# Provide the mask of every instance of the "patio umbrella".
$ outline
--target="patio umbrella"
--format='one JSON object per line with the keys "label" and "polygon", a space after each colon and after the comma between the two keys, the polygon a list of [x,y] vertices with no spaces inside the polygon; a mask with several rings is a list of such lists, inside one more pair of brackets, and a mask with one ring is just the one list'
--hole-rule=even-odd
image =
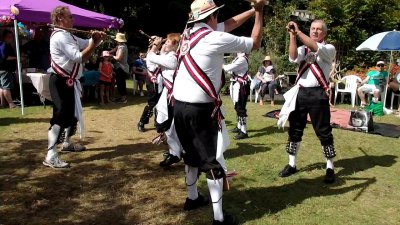
{"label": "patio umbrella", "polygon": [[[391,71],[391,66],[393,62],[393,51],[400,51],[400,31],[399,31],[393,30],[395,31],[389,31],[376,34],[372,36],[366,40],[360,45],[355,49],[358,51],[366,50],[377,51],[390,51],[390,62],[388,71]],[[389,78],[386,81],[386,86],[384,96],[384,105],[383,103],[384,107],[386,102],[386,97],[388,82]],[[385,107],[383,108],[387,111],[388,111]]]}
{"label": "patio umbrella", "polygon": [[356,48],[357,51],[363,50],[382,51],[399,51],[400,49],[400,31],[387,31],[389,32],[384,32],[373,35]]}

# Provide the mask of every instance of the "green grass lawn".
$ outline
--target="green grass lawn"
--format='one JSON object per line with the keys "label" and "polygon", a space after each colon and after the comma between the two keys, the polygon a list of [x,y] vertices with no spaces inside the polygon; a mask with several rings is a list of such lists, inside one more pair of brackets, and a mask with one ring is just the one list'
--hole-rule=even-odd
{"label": "green grass lawn", "polygon": [[[130,97],[128,104],[101,107],[94,103],[85,106],[84,111],[86,126],[84,143],[88,148],[87,152],[62,154],[62,159],[72,163],[72,168],[65,170],[52,170],[41,165],[46,152],[48,123],[51,116],[51,106],[44,108],[40,106],[26,108],[26,115],[22,116],[18,110],[0,109],[0,224],[210,224],[212,219],[211,206],[187,213],[182,210],[186,196],[183,163],[178,164],[167,170],[161,169],[158,165],[167,146],[154,146],[149,141],[157,135],[151,124],[146,133],[139,133],[135,126],[145,104],[145,97]],[[268,102],[263,106],[248,102],[248,121],[250,138],[238,141],[231,139],[231,145],[225,154],[229,170],[235,170],[238,174],[231,184],[231,190],[224,194],[224,208],[230,213],[235,215],[241,224],[400,224],[400,189],[399,172],[400,140],[396,139],[358,132],[333,129],[337,154],[335,161],[337,181],[334,185],[324,185],[325,161],[319,142],[309,124],[306,129],[297,162],[299,172],[288,178],[278,178],[278,173],[287,163],[287,155],[284,149],[287,139],[287,130],[278,130],[275,119],[263,117],[266,112],[281,108],[282,101],[272,108]],[[226,120],[229,130],[237,123],[231,100],[224,96],[224,105],[227,112]],[[400,118],[389,115],[374,118],[374,122],[382,122],[400,125]],[[202,193],[208,194],[204,175],[202,175],[199,184]],[[350,108],[347,104],[337,108]]]}

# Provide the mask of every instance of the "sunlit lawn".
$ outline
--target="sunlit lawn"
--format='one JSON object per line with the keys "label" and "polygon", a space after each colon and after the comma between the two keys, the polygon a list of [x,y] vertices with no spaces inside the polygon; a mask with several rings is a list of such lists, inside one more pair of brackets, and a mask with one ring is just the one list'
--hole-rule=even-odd
{"label": "sunlit lawn", "polygon": [[[188,213],[182,210],[186,196],[183,163],[178,164],[167,170],[161,169],[158,165],[167,146],[154,146],[149,141],[157,135],[151,123],[148,131],[142,134],[136,130],[136,124],[145,104],[145,97],[130,97],[128,104],[99,107],[95,102],[85,106],[84,113],[86,124],[84,143],[88,148],[87,152],[62,154],[62,159],[72,163],[72,168],[65,170],[55,170],[44,167],[41,163],[46,153],[48,128],[51,115],[51,106],[26,107],[26,115],[22,116],[18,110],[0,109],[0,224],[211,224],[212,218],[211,206]],[[238,174],[231,185],[232,189],[224,194],[224,208],[244,224],[398,224],[400,220],[399,202],[400,198],[400,182],[398,178],[400,167],[397,162],[400,155],[400,140],[364,133],[334,129],[335,142],[338,155],[335,160],[337,182],[331,186],[322,183],[325,165],[321,147],[310,125],[306,129],[298,159],[298,173],[288,178],[279,178],[277,174],[287,162],[287,156],[284,149],[288,133],[277,129],[276,120],[261,116],[267,112],[281,107],[282,102],[272,109],[267,101],[265,106],[249,103],[249,139],[237,141],[232,140],[229,150],[225,153],[229,170],[235,170]],[[226,118],[229,130],[237,123],[231,101],[224,96],[225,109],[229,112]],[[373,119],[376,121],[400,125],[400,118],[391,115]],[[203,174],[200,179],[201,193],[208,194]],[[347,104],[338,108],[350,108]]]}

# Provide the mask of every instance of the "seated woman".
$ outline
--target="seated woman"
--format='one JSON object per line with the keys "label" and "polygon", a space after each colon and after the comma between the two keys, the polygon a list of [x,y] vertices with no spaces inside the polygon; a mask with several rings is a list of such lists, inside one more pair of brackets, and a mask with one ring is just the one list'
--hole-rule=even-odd
{"label": "seated woman", "polygon": [[[399,73],[391,79],[389,80],[388,87],[388,96],[391,96],[393,94],[400,94],[400,73]],[[400,113],[400,104],[397,111],[397,113]]]}
{"label": "seated woman", "polygon": [[276,91],[275,72],[274,66],[272,64],[271,58],[270,56],[266,56],[263,61],[262,64],[263,64],[259,69],[256,75],[257,78],[261,81],[260,92],[260,97],[259,104],[263,106],[263,100],[265,95],[268,89],[271,101],[271,106],[274,106],[274,96]]}

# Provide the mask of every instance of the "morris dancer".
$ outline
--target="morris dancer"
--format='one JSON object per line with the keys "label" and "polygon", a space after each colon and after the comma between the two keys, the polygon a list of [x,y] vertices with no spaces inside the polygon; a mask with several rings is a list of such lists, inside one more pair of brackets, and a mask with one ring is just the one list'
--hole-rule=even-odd
{"label": "morris dancer", "polygon": [[[153,41],[150,49],[147,55],[147,62],[150,67],[160,67],[159,74],[157,74],[158,91],[161,95],[156,106],[157,111],[156,118],[156,123],[155,125],[158,133],[165,134],[166,136],[169,147],[169,152],[165,154],[165,159],[159,165],[163,167],[167,167],[181,160],[181,156],[182,148],[176,133],[173,118],[173,108],[171,103],[173,83],[173,78],[177,63],[176,51],[179,43],[180,35],[179,33],[172,33],[167,35],[167,39],[164,45],[162,45],[162,38],[158,37]],[[160,52],[160,54],[156,53]]]}
{"label": "morris dancer", "polygon": [[249,93],[250,93],[250,84],[248,76],[248,69],[249,67],[247,55],[244,53],[237,53],[237,57],[233,60],[231,64],[224,65],[223,69],[231,75],[231,83],[230,90],[232,101],[233,99],[235,109],[237,114],[237,118],[238,122],[236,127],[230,131],[237,134],[234,138],[235,140],[248,138],[247,129],[247,114],[246,105]]}
{"label": "morris dancer", "polygon": [[[87,40],[79,38],[75,36],[66,30],[56,28],[51,36],[50,41],[51,64],[53,71],[50,76],[49,83],[49,88],[53,104],[53,116],[50,122],[51,126],[48,133],[48,150],[47,155],[43,163],[46,166],[54,168],[67,168],[69,164],[61,160],[58,155],[56,148],[56,144],[63,142],[61,151],[70,151],[77,152],[85,150],[84,146],[74,144],[70,141],[70,137],[76,132],[77,121],[81,119],[81,112],[82,108],[80,100],[80,86],[79,79],[82,73],[82,62],[88,60],[96,47],[101,41],[105,37],[105,33],[96,31],[92,33],[92,38]],[[73,27],[73,18],[68,7],[60,6],[54,9],[51,14],[51,19],[54,24],[67,29]]]}
{"label": "morris dancer", "polygon": [[[146,86],[148,93],[148,97],[147,104],[143,110],[140,120],[137,125],[137,128],[139,132],[145,132],[145,125],[149,123],[150,118],[153,114],[153,110],[159,100],[161,96],[161,90],[159,90],[159,84],[157,80],[157,76],[160,71],[160,67],[156,64],[146,64],[147,70],[144,70],[142,73],[146,75],[145,80],[146,78]],[[154,45],[151,45],[149,51],[150,51],[153,46]],[[149,41],[151,42],[154,40],[150,39]]]}
{"label": "morris dancer", "polygon": [[[222,197],[224,178],[226,171],[222,154],[229,144],[223,116],[220,108],[222,103],[218,94],[225,83],[222,74],[223,57],[224,53],[249,52],[260,47],[262,35],[263,12],[264,0],[257,2],[254,8],[219,24],[217,19],[218,11],[222,6],[217,7],[212,0],[195,0],[191,5],[191,14],[182,38],[178,58],[178,71],[174,83],[174,96],[175,100],[174,119],[177,133],[185,153],[183,157],[185,164],[186,180],[188,196],[184,205],[184,210],[192,210],[207,205],[210,201],[198,193],[196,184],[200,172],[205,172],[213,206],[214,224],[235,224],[233,217],[223,213],[222,208]],[[229,32],[237,27],[255,13],[255,21],[251,38],[235,36],[224,32]]]}
{"label": "morris dancer", "polygon": [[[324,182],[331,183],[335,182],[333,159],[336,155],[330,120],[329,93],[329,75],[332,63],[335,59],[336,53],[335,47],[330,44],[326,44],[324,40],[327,34],[327,27],[324,21],[320,20],[315,20],[311,25],[309,36],[301,32],[295,22],[289,22],[287,26],[290,37],[289,54],[289,58],[290,62],[300,64],[295,86],[285,94],[285,104],[281,111],[278,126],[283,127],[287,116],[290,123],[289,132],[289,137],[286,150],[289,155],[289,162],[279,174],[280,177],[287,177],[297,172],[296,165],[296,156],[299,150],[303,134],[307,121],[307,115],[309,114],[315,132],[320,141],[327,162]],[[296,39],[305,44],[297,49]]]}

